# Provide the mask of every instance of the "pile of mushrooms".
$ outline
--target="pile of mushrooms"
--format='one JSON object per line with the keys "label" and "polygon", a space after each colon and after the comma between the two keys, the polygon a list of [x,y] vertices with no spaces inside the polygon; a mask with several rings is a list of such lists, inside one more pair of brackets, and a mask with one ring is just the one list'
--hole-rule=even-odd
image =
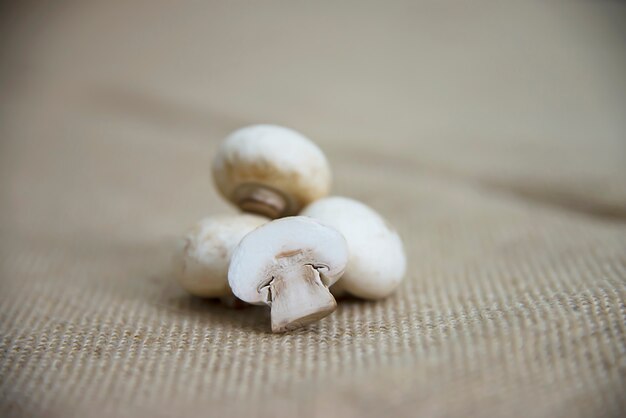
{"label": "pile of mushrooms", "polygon": [[294,130],[274,125],[253,125],[235,131],[223,141],[213,161],[212,170],[214,181],[220,193],[244,213],[209,217],[202,220],[180,241],[176,254],[176,275],[182,287],[193,295],[209,298],[219,298],[227,305],[237,307],[247,304],[268,305],[271,309],[271,327],[273,332],[286,332],[317,321],[333,312],[337,305],[335,298],[348,294],[356,297],[373,300],[387,297],[399,286],[405,274],[406,260],[402,242],[396,231],[374,210],[361,202],[345,197],[328,197],[331,183],[331,171],[324,153],[310,140]]}

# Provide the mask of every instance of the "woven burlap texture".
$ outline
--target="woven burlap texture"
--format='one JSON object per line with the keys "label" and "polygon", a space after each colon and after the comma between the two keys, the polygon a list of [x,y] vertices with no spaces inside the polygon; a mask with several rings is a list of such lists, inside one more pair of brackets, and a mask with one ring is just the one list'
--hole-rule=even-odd
{"label": "woven burlap texture", "polygon": [[[0,415],[10,417],[158,416],[369,417],[392,416],[441,417],[589,417],[626,415],[626,145],[623,140],[626,58],[611,30],[625,8],[607,3],[592,5],[530,2],[506,7],[483,2],[450,8],[424,2],[294,5],[269,3],[250,12],[248,4],[228,2],[64,2],[54,9],[32,4],[6,9],[4,23],[0,161]],[[307,328],[278,336],[270,333],[268,311],[261,307],[234,310],[184,294],[170,275],[172,246],[180,232],[205,215],[235,211],[214,192],[208,165],[221,137],[243,124],[261,121],[284,123],[312,136],[329,156],[334,172],[334,193],[361,199],[386,216],[403,237],[410,266],[404,283],[392,297],[378,302],[342,300],[336,313]]]}

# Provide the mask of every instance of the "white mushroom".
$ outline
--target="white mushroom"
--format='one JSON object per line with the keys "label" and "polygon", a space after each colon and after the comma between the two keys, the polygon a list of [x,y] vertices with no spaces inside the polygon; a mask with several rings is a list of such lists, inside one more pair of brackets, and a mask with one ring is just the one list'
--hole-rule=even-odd
{"label": "white mushroom", "polygon": [[269,222],[267,218],[261,216],[248,214],[239,214],[237,215],[224,215],[205,218],[189,231],[179,243],[175,257],[175,273],[182,287],[194,295],[204,297],[219,297],[226,305],[237,306],[236,300],[232,294],[228,282],[228,270],[231,256],[234,249],[245,235],[264,223]]}
{"label": "white mushroom", "polygon": [[377,299],[385,297],[392,293],[402,281],[406,268],[406,259],[401,239],[395,230],[376,212],[366,205],[355,200],[343,197],[329,197],[314,202],[303,210],[301,215],[312,217],[334,228],[343,234],[347,242],[350,255],[349,263],[344,275],[337,284],[338,289],[333,289],[333,294],[338,296],[344,291],[359,297],[369,299]]}
{"label": "white mushroom", "polygon": [[258,228],[244,237],[233,253],[228,275],[229,283],[234,294],[243,301],[254,304],[265,304],[271,306],[271,317],[272,331],[281,332],[297,328],[318,320],[332,313],[336,307],[336,302],[328,289],[342,274],[348,261],[348,252],[345,240],[339,232],[312,219],[304,217],[289,217],[272,221]]}
{"label": "white mushroom", "polygon": [[227,137],[221,145],[215,157],[212,168],[214,180],[219,191],[230,201],[246,212],[258,213],[273,218],[295,215],[307,204],[328,194],[331,181],[330,167],[323,153],[313,142],[294,130],[274,125],[254,125],[237,130]]}

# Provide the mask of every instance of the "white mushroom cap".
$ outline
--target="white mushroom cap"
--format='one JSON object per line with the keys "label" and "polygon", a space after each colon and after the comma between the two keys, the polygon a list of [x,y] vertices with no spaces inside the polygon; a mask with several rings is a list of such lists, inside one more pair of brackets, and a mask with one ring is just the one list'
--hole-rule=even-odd
{"label": "white mushroom cap", "polygon": [[245,235],[269,220],[265,217],[247,214],[213,216],[203,219],[179,241],[175,259],[175,272],[181,286],[193,295],[204,297],[227,297],[231,294],[228,282],[228,268],[233,250]]}
{"label": "white mushroom cap", "polygon": [[256,304],[266,304],[271,306],[272,330],[278,332],[289,330],[317,320],[331,313],[337,306],[327,287],[336,282],[343,273],[348,261],[348,252],[345,240],[341,234],[332,228],[306,217],[287,217],[270,222],[258,228],[244,237],[233,253],[228,274],[229,283],[234,295],[246,302]]}
{"label": "white mushroom cap", "polygon": [[347,269],[338,284],[347,292],[356,296],[368,299],[376,299],[385,297],[392,293],[402,281],[406,270],[406,258],[401,239],[395,230],[376,212],[366,205],[358,201],[343,197],[328,197],[317,201],[305,208],[301,214],[317,219],[325,224],[333,227],[343,234],[348,244],[350,259]]}
{"label": "white mushroom cap", "polygon": [[214,159],[212,168],[214,180],[218,189],[225,197],[243,210],[275,218],[297,214],[307,204],[328,194],[331,182],[331,174],[329,165],[324,155],[317,145],[296,131],[283,127],[272,125],[254,125],[237,130],[226,138],[221,145]]}

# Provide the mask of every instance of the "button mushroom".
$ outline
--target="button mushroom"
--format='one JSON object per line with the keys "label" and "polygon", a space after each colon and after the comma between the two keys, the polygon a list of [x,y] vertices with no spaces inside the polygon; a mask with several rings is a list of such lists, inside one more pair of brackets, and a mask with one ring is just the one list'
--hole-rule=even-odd
{"label": "button mushroom", "polygon": [[264,223],[269,222],[267,218],[261,216],[248,214],[241,214],[237,215],[223,215],[206,218],[201,221],[179,242],[175,258],[175,273],[181,286],[190,293],[197,296],[221,298],[225,304],[232,305],[235,300],[229,288],[227,275],[231,256],[235,247],[245,235]]}
{"label": "button mushroom", "polygon": [[224,140],[215,156],[212,168],[214,180],[220,193],[244,211],[260,214],[272,218],[277,218],[296,214],[309,203],[328,194],[331,181],[330,167],[322,151],[311,141],[299,133],[290,129],[273,125],[254,125],[237,130]]}
{"label": "button mushroom", "polygon": [[228,274],[229,283],[234,295],[246,302],[254,304],[265,304],[271,306],[271,326],[273,332],[282,332],[300,327],[318,320],[332,313],[336,307],[336,301],[327,288],[337,281],[342,274],[348,262],[348,252],[345,240],[339,232],[310,218],[302,217],[288,217],[269,222],[245,236],[234,251]]}
{"label": "button mushroom", "polygon": [[333,293],[338,296],[344,291],[361,298],[372,299],[384,298],[393,292],[401,282],[404,276],[406,268],[406,259],[401,239],[395,230],[376,212],[366,205],[355,200],[343,197],[328,197],[314,202],[303,210],[301,215],[312,217],[334,228],[343,234],[347,242],[350,255],[350,259],[344,275],[337,284],[338,289],[333,288]]}

